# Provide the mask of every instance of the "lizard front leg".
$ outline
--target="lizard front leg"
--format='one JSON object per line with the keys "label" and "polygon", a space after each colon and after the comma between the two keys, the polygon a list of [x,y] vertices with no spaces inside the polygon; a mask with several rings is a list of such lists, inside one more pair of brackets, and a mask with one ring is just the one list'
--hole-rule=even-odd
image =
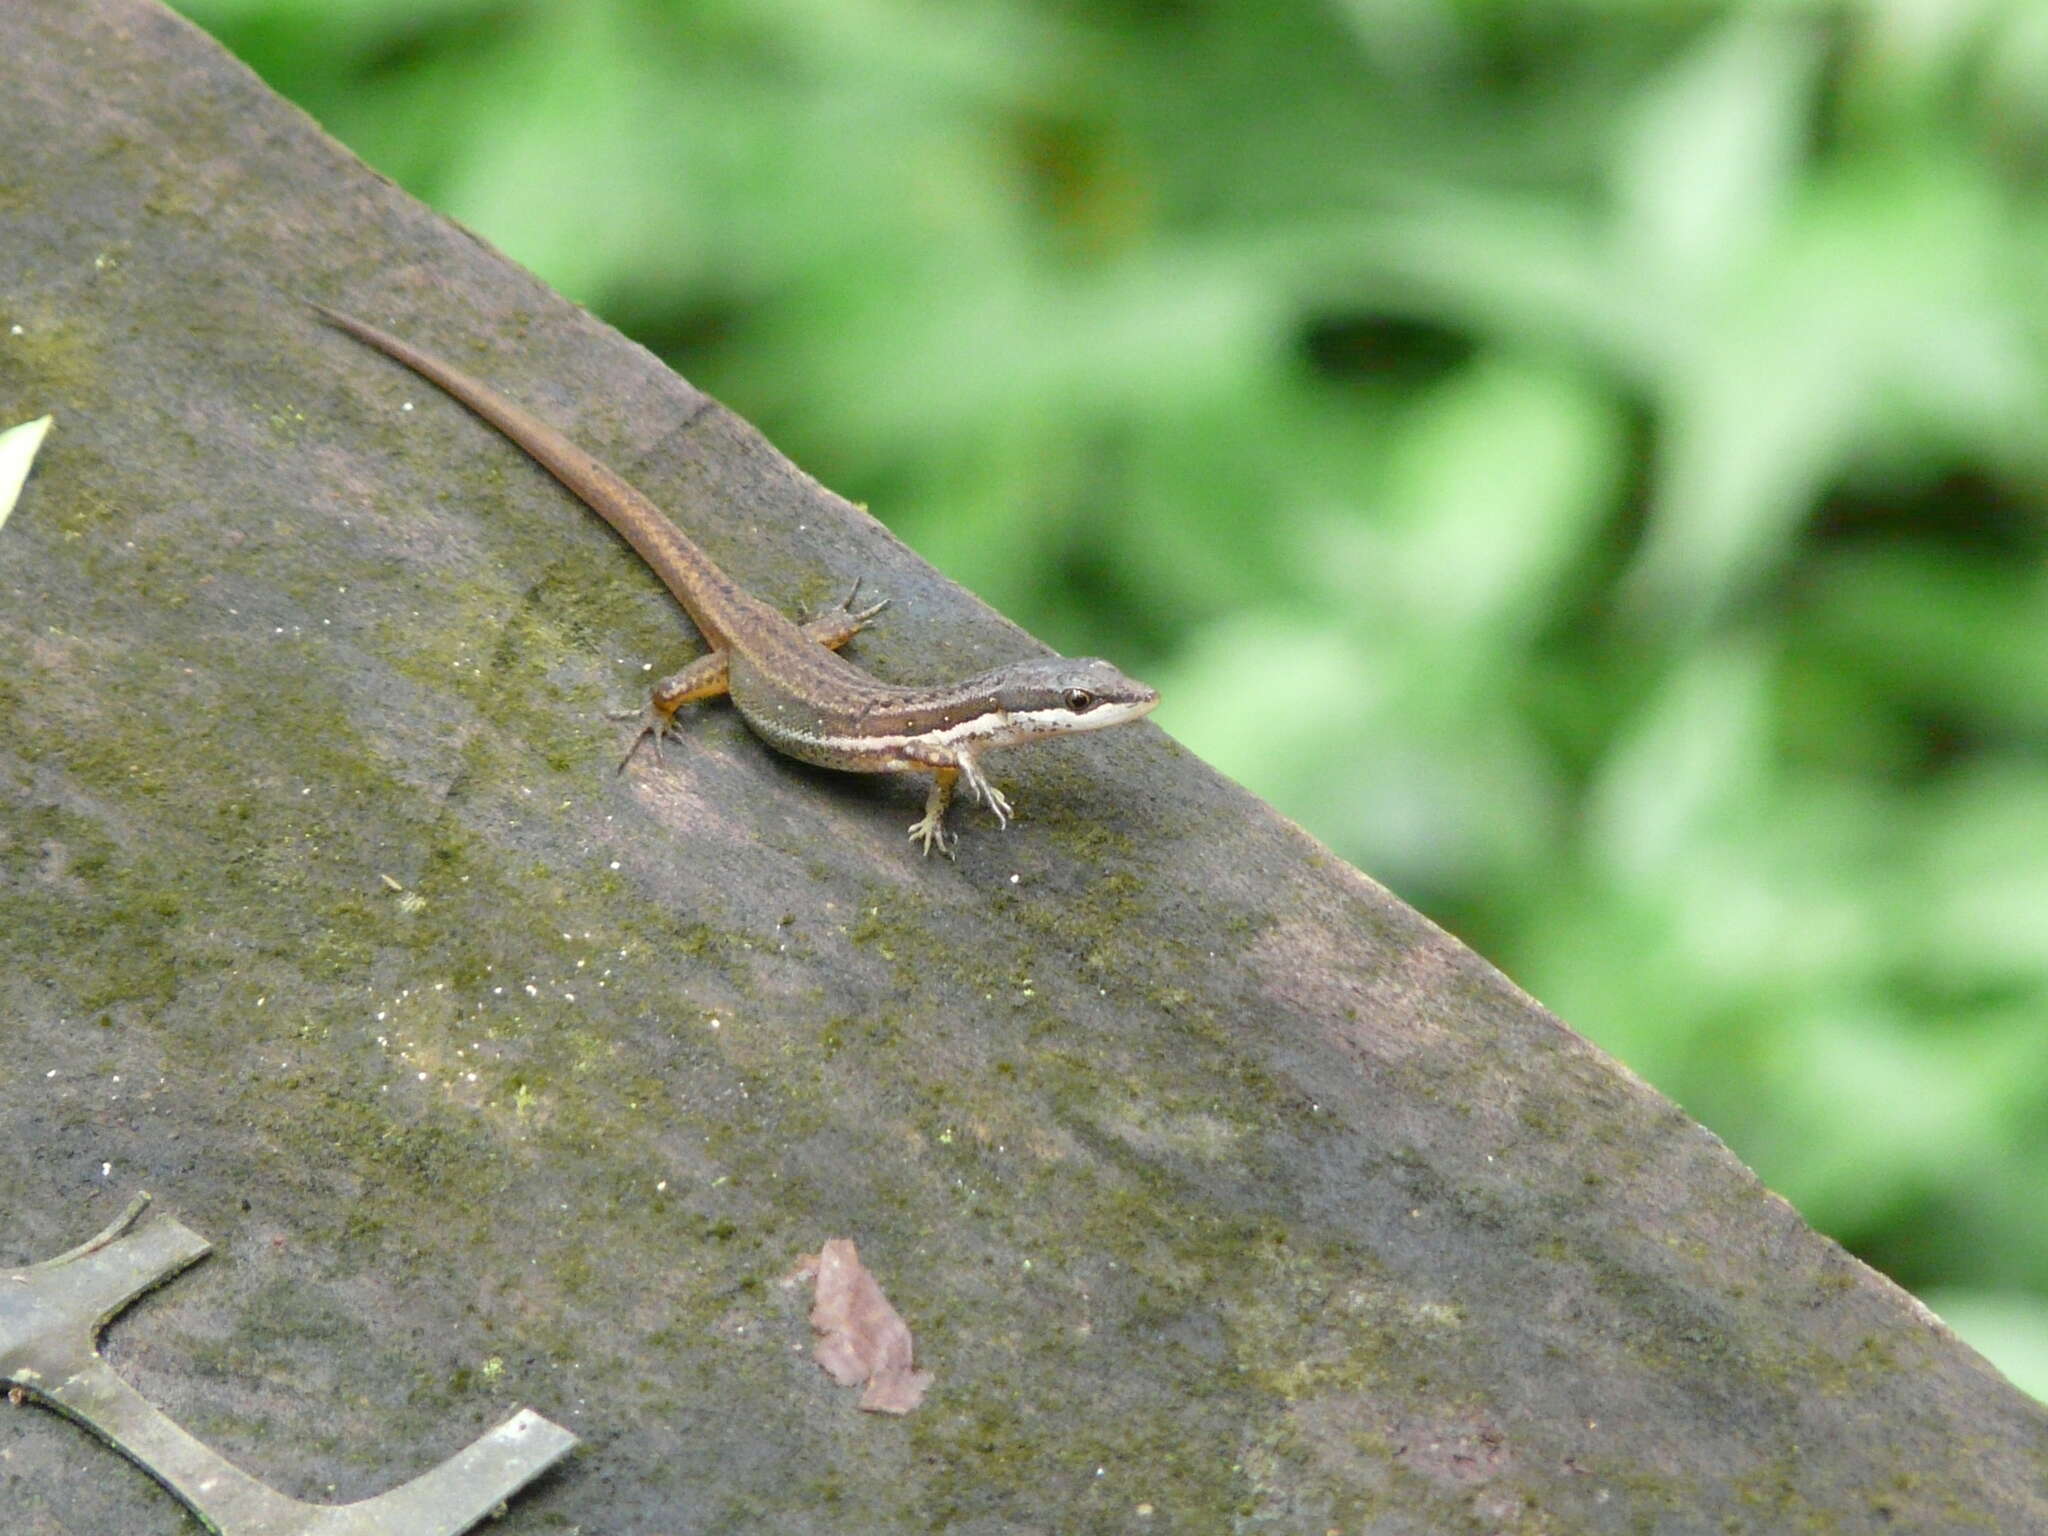
{"label": "lizard front leg", "polygon": [[1013,810],[1006,797],[987,780],[973,754],[957,749],[925,748],[915,760],[928,765],[934,777],[922,818],[910,827],[909,837],[920,842],[927,856],[934,845],[950,857],[958,835],[945,832],[942,823],[958,784],[963,778],[971,791],[981,798],[998,818],[999,826],[1006,827]]}
{"label": "lizard front leg", "polygon": [[955,751],[959,770],[971,791],[989,807],[998,820],[999,828],[1006,828],[1012,813],[1012,807],[1006,797],[990,783],[980,769],[976,757],[965,751]]}
{"label": "lizard front leg", "polygon": [[946,832],[943,827],[943,819],[953,796],[960,771],[956,766],[935,766],[923,816],[909,828],[910,840],[920,842],[924,855],[928,857],[934,846],[942,853],[951,857],[958,835]]}

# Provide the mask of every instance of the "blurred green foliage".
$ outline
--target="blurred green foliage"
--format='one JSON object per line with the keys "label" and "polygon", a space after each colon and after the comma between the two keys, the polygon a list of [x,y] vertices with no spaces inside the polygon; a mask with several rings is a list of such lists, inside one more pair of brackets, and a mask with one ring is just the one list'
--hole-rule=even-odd
{"label": "blurred green foliage", "polygon": [[1066,650],[1107,653],[1163,686],[1167,727],[1460,933],[1718,1131],[1825,1230],[1943,1306],[2021,1383],[2048,1396],[2048,455],[2042,430],[2048,283],[2048,8],[1991,0],[1770,4],[1444,0],[185,0],[184,8],[374,164],[669,357],[835,488],[869,503],[930,559]]}

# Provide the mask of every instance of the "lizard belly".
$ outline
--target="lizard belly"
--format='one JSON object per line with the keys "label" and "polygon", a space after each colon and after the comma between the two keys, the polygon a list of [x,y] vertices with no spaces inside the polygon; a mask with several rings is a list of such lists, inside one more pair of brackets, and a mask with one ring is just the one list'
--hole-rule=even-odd
{"label": "lizard belly", "polygon": [[845,729],[845,723],[791,700],[746,700],[735,697],[735,705],[754,733],[775,750],[800,761],[850,772],[901,772],[918,766],[892,748],[869,743]]}
{"label": "lizard belly", "polygon": [[748,667],[736,660],[731,672],[733,704],[756,735],[779,752],[800,761],[848,772],[895,773],[942,765],[920,760],[927,755],[913,743],[900,738],[878,739],[862,730],[864,711],[857,709],[826,709],[763,683]]}
{"label": "lizard belly", "polygon": [[[927,690],[894,689],[847,668],[860,686],[848,687],[841,678],[807,679],[811,686],[789,687],[781,673],[736,652],[728,670],[733,702],[755,733],[776,750],[802,761],[850,772],[889,773],[933,772],[960,765],[962,753],[954,737],[975,732],[989,717],[964,707],[934,706]],[[831,671],[843,666],[836,657],[828,657]]]}

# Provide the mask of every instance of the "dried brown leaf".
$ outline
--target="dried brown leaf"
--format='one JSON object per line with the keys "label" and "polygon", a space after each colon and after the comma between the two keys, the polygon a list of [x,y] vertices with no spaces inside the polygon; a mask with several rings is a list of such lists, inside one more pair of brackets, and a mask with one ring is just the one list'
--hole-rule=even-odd
{"label": "dried brown leaf", "polygon": [[840,1385],[868,1384],[859,1406],[869,1411],[904,1415],[918,1406],[933,1378],[931,1373],[913,1368],[913,1336],[862,1262],[852,1239],[828,1239],[819,1254],[799,1261],[799,1272],[815,1269],[816,1287],[810,1322],[820,1336],[814,1347],[814,1359]]}

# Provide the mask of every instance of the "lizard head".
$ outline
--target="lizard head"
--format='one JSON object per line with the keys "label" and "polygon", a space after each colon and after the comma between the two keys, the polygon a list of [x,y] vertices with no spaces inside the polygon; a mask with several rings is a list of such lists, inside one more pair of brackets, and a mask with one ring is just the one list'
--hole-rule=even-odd
{"label": "lizard head", "polygon": [[1134,720],[1150,712],[1160,700],[1157,692],[1097,658],[1073,659],[1053,657],[1011,664],[986,675],[979,683],[1006,724],[989,745],[1013,744],[1056,734],[1096,730]]}

